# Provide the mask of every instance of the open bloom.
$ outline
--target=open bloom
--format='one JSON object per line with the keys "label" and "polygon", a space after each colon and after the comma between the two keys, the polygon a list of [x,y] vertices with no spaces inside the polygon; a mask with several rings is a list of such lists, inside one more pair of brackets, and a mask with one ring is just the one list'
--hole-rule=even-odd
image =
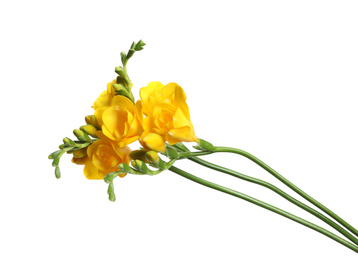
{"label": "open bloom", "polygon": [[[77,164],[84,164],[84,174],[86,178],[91,179],[103,179],[107,174],[118,170],[117,165],[121,163],[125,163],[128,164],[130,159],[129,155],[131,151],[129,147],[120,147],[115,143],[104,140],[98,140],[93,143],[87,148],[87,155],[81,158],[73,158],[72,161]],[[123,178],[127,173],[122,173],[124,174],[118,175]]]}
{"label": "open bloom", "polygon": [[115,95],[116,93],[112,85],[116,83],[116,80],[112,80],[114,81],[108,83],[107,86],[107,90],[103,91],[94,103],[93,107],[95,110],[100,108],[110,106],[112,99]]}
{"label": "open bloom", "polygon": [[99,138],[104,139],[108,138],[113,141],[118,142],[118,145],[121,147],[125,146],[139,139],[143,131],[142,123],[143,119],[142,105],[140,101],[137,101],[135,105],[127,98],[125,96],[117,95],[111,99],[110,104],[105,106],[100,107],[95,110],[95,117],[102,130],[96,133]]}
{"label": "open bloom", "polygon": [[[161,136],[170,144],[174,144],[178,142],[189,142],[198,140],[194,132],[194,128],[190,120],[189,108],[186,102],[186,96],[182,88],[177,83],[170,83],[164,86],[161,82],[151,82],[148,86],[141,89],[140,91],[140,95],[143,105],[143,110],[146,117],[143,122],[143,127],[145,131],[145,135],[141,137],[141,142],[149,146],[150,146],[150,142],[148,142],[148,133],[154,133]],[[156,144],[152,144],[153,147],[160,146],[160,139],[154,136],[150,136],[152,140],[155,140]],[[147,138],[147,142],[145,142],[145,138]]]}

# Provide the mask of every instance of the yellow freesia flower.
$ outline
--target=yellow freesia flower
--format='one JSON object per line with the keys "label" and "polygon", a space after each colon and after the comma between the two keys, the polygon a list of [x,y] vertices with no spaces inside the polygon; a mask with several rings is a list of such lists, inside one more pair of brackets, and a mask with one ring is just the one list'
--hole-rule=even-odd
{"label": "yellow freesia flower", "polygon": [[94,114],[96,119],[98,123],[101,127],[102,131],[98,131],[96,134],[99,138],[104,139],[108,138],[113,141],[118,142],[118,145],[121,147],[125,146],[139,139],[143,131],[142,123],[143,117],[142,105],[140,101],[137,101],[135,105],[127,98],[121,95],[117,95],[112,98],[110,105],[100,107],[96,109]]}
{"label": "yellow freesia flower", "polygon": [[101,107],[105,107],[110,105],[113,97],[114,97],[116,93],[112,85],[116,83],[116,79],[112,80],[114,81],[108,83],[107,86],[107,90],[103,91],[94,103],[93,107],[95,110],[101,108]]}
{"label": "yellow freesia flower", "polygon": [[[128,164],[130,159],[129,155],[131,150],[128,146],[120,147],[115,143],[100,139],[91,144],[87,149],[87,155],[81,158],[73,158],[72,161],[77,164],[84,165],[84,174],[86,178],[91,179],[103,179],[107,174],[118,170],[117,165],[121,163],[125,163]],[[120,177],[124,177],[127,174],[125,173],[119,175]]]}
{"label": "yellow freesia flower", "polygon": [[[143,122],[143,127],[146,132],[155,133],[163,137],[169,144],[173,144],[184,141],[184,142],[199,141],[194,132],[194,128],[190,120],[189,108],[186,102],[186,96],[182,88],[177,83],[170,83],[164,86],[161,82],[152,82],[140,90],[140,95],[143,105],[143,110],[146,117]],[[149,142],[144,142],[148,146],[150,146]],[[140,140],[143,144],[144,137]],[[153,144],[154,148],[158,144]],[[155,138],[157,143],[158,138]]]}

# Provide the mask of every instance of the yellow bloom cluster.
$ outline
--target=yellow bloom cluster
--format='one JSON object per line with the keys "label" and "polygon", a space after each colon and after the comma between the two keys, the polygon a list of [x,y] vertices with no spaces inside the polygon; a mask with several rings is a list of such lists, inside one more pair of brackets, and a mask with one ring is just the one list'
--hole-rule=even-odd
{"label": "yellow bloom cluster", "polygon": [[[116,80],[114,80],[107,84],[107,90],[103,91],[93,104],[94,114],[98,130],[95,134],[99,139],[87,147],[87,155],[81,158],[73,158],[73,162],[77,164],[84,164],[84,174],[89,179],[103,179],[106,174],[117,170],[117,165],[121,163],[128,163],[130,159],[129,155],[131,150],[127,145],[139,140],[144,149],[159,152],[166,152],[166,142],[171,145],[180,142],[186,142],[199,141],[195,135],[193,126],[190,120],[190,116],[185,94],[182,88],[176,83],[170,83],[164,86],[161,82],[152,82],[140,90],[140,99],[134,105],[131,100],[124,96],[116,94],[112,84],[116,84]],[[121,177],[126,176],[123,173]]]}

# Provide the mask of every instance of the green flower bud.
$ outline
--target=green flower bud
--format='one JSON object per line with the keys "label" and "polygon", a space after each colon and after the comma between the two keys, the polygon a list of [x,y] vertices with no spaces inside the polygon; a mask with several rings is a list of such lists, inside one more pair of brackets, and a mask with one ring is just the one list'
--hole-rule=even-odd
{"label": "green flower bud", "polygon": [[138,150],[132,151],[129,155],[131,159],[136,160],[138,159],[139,160],[146,162],[148,162],[146,158],[146,155],[147,151],[142,149],[143,150]]}
{"label": "green flower bud", "polygon": [[97,137],[96,134],[97,130],[96,127],[95,127],[92,125],[88,124],[88,125],[81,126],[80,129],[81,130],[87,134],[91,136],[96,138]]}
{"label": "green flower bud", "polygon": [[127,76],[123,68],[119,66],[120,67],[115,67],[115,72],[119,75],[124,79],[126,79]]}
{"label": "green flower bud", "polygon": [[128,173],[130,173],[132,170],[129,165],[128,165],[124,163],[120,163],[117,167],[122,171]]}
{"label": "green flower bud", "polygon": [[136,163],[132,164],[132,166],[141,172],[146,173],[144,174],[149,174],[150,172],[150,171],[146,164],[142,161],[138,160],[133,160],[135,161],[131,161]]}
{"label": "green flower bud", "polygon": [[65,137],[67,138],[63,138],[63,142],[65,146],[71,146],[69,138]]}
{"label": "green flower bud", "polygon": [[149,151],[145,153],[145,157],[147,161],[156,165],[159,163],[160,159],[157,153],[158,152],[153,151]]}
{"label": "green flower bud", "polygon": [[55,175],[58,180],[61,176],[60,168],[57,166],[56,165],[55,171]]}
{"label": "green flower bud", "polygon": [[110,193],[112,194],[109,194],[109,200],[113,202],[115,202],[116,198],[115,194],[114,193]]}
{"label": "green flower bud", "polygon": [[123,66],[126,62],[126,53],[125,52],[121,52],[121,59]]}
{"label": "green flower bud", "polygon": [[78,140],[87,142],[91,142],[91,140],[88,135],[84,132],[78,129],[74,129],[73,131],[74,135],[78,138]]}

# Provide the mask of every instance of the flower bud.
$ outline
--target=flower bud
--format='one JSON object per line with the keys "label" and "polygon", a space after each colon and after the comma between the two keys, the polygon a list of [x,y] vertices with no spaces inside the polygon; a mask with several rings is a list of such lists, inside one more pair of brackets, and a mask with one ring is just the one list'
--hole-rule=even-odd
{"label": "flower bud", "polygon": [[97,129],[92,125],[88,124],[88,125],[81,126],[80,129],[81,130],[87,134],[93,137],[97,137],[96,135]]}
{"label": "flower bud", "polygon": [[85,117],[85,120],[88,125],[90,125],[94,126],[97,130],[101,129],[101,128],[97,122],[97,121],[94,115],[89,115]]}
{"label": "flower bud", "polygon": [[142,149],[143,150],[136,150],[131,152],[130,155],[129,155],[131,159],[136,160],[138,159],[139,160],[143,161],[148,162],[146,158],[146,155],[147,151]]}
{"label": "flower bud", "polygon": [[57,166],[56,165],[55,171],[55,175],[58,180],[61,176],[60,168]]}
{"label": "flower bud", "polygon": [[129,167],[130,166],[124,163],[120,163],[117,167],[119,167],[117,168],[124,172],[128,172],[127,173],[131,172],[132,169]]}
{"label": "flower bud", "polygon": [[91,140],[86,133],[78,129],[74,129],[73,131],[74,135],[78,138],[78,140],[87,142],[91,142]]}
{"label": "flower bud", "polygon": [[149,174],[150,170],[149,169],[145,163],[139,160],[133,160],[131,163],[133,167],[137,170],[146,174]]}
{"label": "flower bud", "polygon": [[156,165],[158,164],[160,159],[158,155],[155,151],[148,151],[150,152],[146,152],[145,157],[147,161]]}
{"label": "flower bud", "polygon": [[70,142],[68,138],[66,137],[67,138],[63,138],[63,142],[65,146],[70,146]]}
{"label": "flower bud", "polygon": [[74,152],[73,155],[74,158],[81,158],[87,155],[87,148],[83,148],[85,149],[80,149]]}

